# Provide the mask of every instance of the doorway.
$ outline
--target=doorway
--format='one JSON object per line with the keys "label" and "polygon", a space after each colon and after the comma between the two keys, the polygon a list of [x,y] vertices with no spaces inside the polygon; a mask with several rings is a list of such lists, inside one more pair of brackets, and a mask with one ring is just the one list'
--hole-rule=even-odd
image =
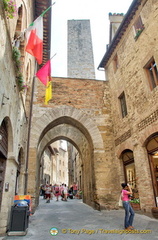
{"label": "doorway", "polygon": [[4,182],[5,172],[6,168],[6,164],[8,149],[8,136],[7,127],[4,121],[3,121],[0,127],[0,206],[1,208],[2,198]]}
{"label": "doorway", "polygon": [[146,146],[147,151],[148,153],[149,163],[151,171],[152,180],[154,193],[156,206],[158,206],[158,133],[154,135],[155,136],[150,137]]}
{"label": "doorway", "polygon": [[123,163],[124,169],[125,182],[129,183],[130,184],[132,188],[133,194],[132,194],[134,199],[139,199],[139,195],[138,191],[136,178],[135,165],[134,160],[133,151],[132,151],[128,149],[127,149],[123,151],[122,156]]}

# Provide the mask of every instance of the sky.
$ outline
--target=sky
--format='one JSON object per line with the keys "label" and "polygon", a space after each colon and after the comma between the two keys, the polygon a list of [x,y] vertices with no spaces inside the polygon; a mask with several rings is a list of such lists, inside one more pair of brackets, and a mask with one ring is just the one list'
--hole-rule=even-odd
{"label": "sky", "polygon": [[84,19],[90,19],[92,40],[94,60],[96,79],[99,80],[105,80],[105,75],[104,71],[97,70],[98,66],[100,63],[106,51],[106,46],[109,42],[109,12],[114,13],[123,13],[125,14],[128,10],[133,0],[99,0],[95,1],[89,0],[52,0],[52,3],[56,2],[52,7],[52,26],[51,33],[52,31],[51,47],[52,67],[52,76],[57,77],[67,77],[67,21],[73,19],[77,20]]}

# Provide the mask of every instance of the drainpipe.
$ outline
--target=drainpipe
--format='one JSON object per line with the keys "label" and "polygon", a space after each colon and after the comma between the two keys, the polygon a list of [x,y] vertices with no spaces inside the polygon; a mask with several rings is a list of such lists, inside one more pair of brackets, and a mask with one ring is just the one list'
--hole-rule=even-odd
{"label": "drainpipe", "polygon": [[[25,195],[27,194],[27,190],[28,178],[28,170],[29,154],[29,150],[30,140],[31,124],[32,117],[33,103],[34,92],[35,82],[35,74],[34,75],[32,85],[31,99],[30,104],[29,120],[28,121],[28,131],[27,144],[26,159],[25,175],[25,179],[24,194]],[[37,62],[35,62],[35,73],[36,73],[37,66]]]}

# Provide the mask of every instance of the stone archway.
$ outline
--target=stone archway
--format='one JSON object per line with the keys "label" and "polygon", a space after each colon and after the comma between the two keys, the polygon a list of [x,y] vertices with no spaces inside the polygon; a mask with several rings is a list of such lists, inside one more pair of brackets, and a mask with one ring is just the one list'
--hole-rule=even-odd
{"label": "stone archway", "polygon": [[[90,136],[91,136],[94,148],[94,150],[97,149],[103,149],[103,142],[102,137],[95,123],[84,111],[68,106],[60,106],[55,108],[47,109],[41,109],[40,113],[37,113],[37,116],[33,118],[32,123],[32,130],[31,134],[33,137],[30,141],[31,146],[37,146],[40,139],[47,129],[47,125],[49,128],[49,124],[56,121],[60,121],[59,119],[63,118],[63,122],[65,122],[67,116],[69,119],[69,123],[71,120],[71,124],[74,125],[74,120],[79,123],[80,123],[80,128],[84,129],[81,127],[83,126],[85,130],[86,129]],[[45,130],[45,131],[42,130],[46,129]]]}
{"label": "stone archway", "polygon": [[[1,149],[0,147],[0,161],[4,163],[3,165],[1,164],[0,168],[1,168],[0,172],[1,178],[3,174],[3,187],[1,190],[2,192],[2,199],[0,212],[1,218],[4,220],[0,222],[0,232],[4,232],[6,231],[6,227],[8,223],[8,213],[10,210],[10,209],[12,202],[12,196],[14,196],[14,189],[13,191],[14,185],[14,176],[10,171],[10,167],[12,163],[11,158],[12,160],[13,152],[13,134],[11,121],[9,117],[5,117],[1,123],[2,131],[0,134],[1,135],[2,134],[2,144],[3,146]],[[5,190],[4,187],[4,183],[7,183],[7,187]],[[3,129],[5,133],[3,135],[2,132],[3,132]],[[4,145],[5,146],[5,150],[4,152]],[[3,169],[3,173],[2,171]]]}
{"label": "stone archway", "polygon": [[[63,106],[47,110],[46,112],[39,117],[33,120],[33,125],[31,135],[29,165],[28,191],[28,194],[32,194],[33,198],[34,205],[38,205],[39,174],[39,165],[41,156],[45,148],[54,141],[60,139],[64,139],[71,142],[78,150],[81,156],[83,164],[84,172],[84,190],[85,188],[84,200],[88,205],[93,205],[95,197],[96,182],[95,179],[94,164],[96,156],[98,152],[103,150],[103,141],[100,133],[97,127],[93,121],[82,111],[71,107]],[[86,172],[90,173],[86,176]]]}
{"label": "stone archway", "polygon": [[[83,198],[85,202],[91,204],[91,201],[93,201],[94,184],[94,180],[93,161],[93,149],[91,141],[86,138],[86,137],[79,129],[68,124],[61,124],[49,130],[41,140],[41,141],[38,148],[37,159],[37,169],[39,169],[39,165],[42,154],[45,148],[51,144],[53,142],[57,140],[62,139],[66,140],[74,145],[78,151],[82,160],[82,169],[84,176],[84,184],[83,182],[84,188],[84,198]],[[36,173],[38,179],[39,173]],[[84,173],[88,172],[88,174]]]}

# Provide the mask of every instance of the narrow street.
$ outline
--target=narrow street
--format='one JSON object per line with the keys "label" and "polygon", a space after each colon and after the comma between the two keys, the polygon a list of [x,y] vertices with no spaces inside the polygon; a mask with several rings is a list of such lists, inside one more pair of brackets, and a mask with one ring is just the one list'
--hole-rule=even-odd
{"label": "narrow street", "polygon": [[[133,226],[139,231],[145,230],[144,233],[123,233],[121,234],[120,230],[123,230],[124,211],[123,209],[110,211],[104,211],[100,212],[88,206],[78,199],[70,199],[66,202],[60,201],[57,202],[55,198],[48,203],[40,197],[40,203],[34,215],[31,216],[29,220],[29,225],[28,232],[26,236],[8,236],[0,239],[15,240],[50,240],[54,239],[67,240],[73,239],[80,240],[94,240],[98,239],[103,240],[116,240],[114,239],[123,240],[142,240],[146,239],[151,240],[158,239],[158,220],[147,216],[136,213]],[[58,234],[54,236],[50,234],[50,228],[57,228]],[[107,233],[106,229],[107,230],[115,230],[115,233]],[[150,233],[145,233],[146,230],[150,230]]]}

